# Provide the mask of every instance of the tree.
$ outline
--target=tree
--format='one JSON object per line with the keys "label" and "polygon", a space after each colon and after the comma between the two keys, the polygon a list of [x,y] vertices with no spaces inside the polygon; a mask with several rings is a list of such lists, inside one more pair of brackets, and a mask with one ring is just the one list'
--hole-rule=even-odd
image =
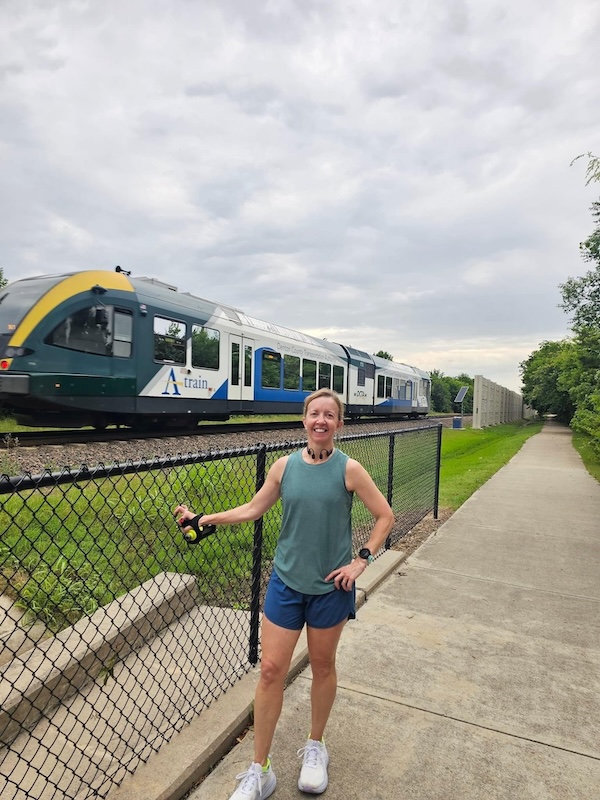
{"label": "tree", "polygon": [[[460,388],[464,386],[468,386],[469,390],[466,394],[462,404],[462,412],[465,414],[472,414],[473,410],[474,390],[474,379],[469,376],[465,373],[461,373],[454,379],[456,382],[456,391],[451,398],[454,400]],[[457,406],[456,410],[460,410]]]}
{"label": "tree", "polygon": [[[571,323],[574,337],[558,342],[545,342],[520,365],[524,387],[524,399],[540,413],[556,413],[559,419],[590,436],[590,444],[600,458],[600,200],[592,204],[591,209],[595,226],[590,236],[579,245],[584,262],[595,266],[580,278],[571,278],[559,286],[563,301],[560,307],[572,316]],[[593,181],[600,181],[600,159],[589,152],[587,158],[586,185]],[[572,163],[585,156],[577,156]]]}
{"label": "tree", "polygon": [[520,368],[523,385],[523,399],[541,415],[550,414],[556,414],[557,418],[564,422],[570,422],[575,410],[575,406],[570,396],[569,388],[560,379],[565,365],[572,357],[572,349],[575,345],[571,340],[565,340],[558,342],[546,341],[524,361],[520,363]]}
{"label": "tree", "polygon": [[561,380],[561,384],[569,386],[569,392],[576,409],[571,421],[572,428],[580,431],[590,436],[590,444],[600,459],[600,328],[583,328],[578,331],[575,342],[576,346],[571,361],[565,364],[565,368]]}
{"label": "tree", "polygon": [[377,355],[375,356],[388,360],[393,361],[393,356],[386,351],[382,350],[381,350],[374,354]]}
{"label": "tree", "polygon": [[432,379],[431,394],[431,406],[433,411],[438,412],[450,412],[452,409],[452,400],[449,389],[443,381]]}
{"label": "tree", "polygon": [[586,154],[581,154],[573,159],[571,163],[571,166],[577,161],[582,158],[588,158],[588,165],[586,171],[586,186],[593,181],[597,181],[600,182],[600,158],[595,156],[590,151]]}
{"label": "tree", "polygon": [[3,268],[0,267],[0,288],[2,288],[8,284],[8,281],[4,276]]}
{"label": "tree", "polygon": [[453,401],[461,387],[466,385],[471,388],[467,395],[462,406],[462,410],[466,414],[471,414],[473,409],[473,390],[474,380],[466,374],[461,374],[455,377],[446,376],[439,370],[433,369],[430,374],[432,383],[431,390],[431,403],[433,411],[449,413],[460,411],[461,409],[455,406]]}
{"label": "tree", "polygon": [[[560,305],[567,313],[572,314],[572,326],[575,331],[587,326],[600,327],[600,201],[595,201],[591,207],[592,217],[595,223],[593,232],[584,242],[580,243],[580,250],[584,261],[595,264],[594,268],[579,278],[570,278],[563,284],[559,285],[562,295],[563,301]],[[586,186],[593,180],[600,181],[600,159],[588,153],[588,164]]]}

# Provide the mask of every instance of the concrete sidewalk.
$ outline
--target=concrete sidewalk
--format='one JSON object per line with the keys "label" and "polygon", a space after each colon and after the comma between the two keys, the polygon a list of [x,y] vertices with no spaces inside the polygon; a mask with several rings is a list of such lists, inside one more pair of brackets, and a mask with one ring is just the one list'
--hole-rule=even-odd
{"label": "concrete sidewalk", "polygon": [[[548,422],[541,433],[528,440],[520,452],[454,514],[447,523],[403,564],[391,552],[368,570],[374,585],[366,587],[368,599],[343,634],[338,659],[339,690],[326,735],[330,758],[330,783],[325,795],[330,800],[516,800],[595,800],[600,797],[600,486],[586,471],[571,444],[570,429]],[[254,673],[210,709],[144,767],[113,797],[173,800],[198,773],[210,747],[224,747],[237,715],[238,725],[257,677]],[[309,732],[310,667],[305,668],[286,690],[284,706],[271,754],[278,781],[273,799],[308,797],[297,790],[299,763],[296,753]],[[245,770],[252,759],[252,736],[250,732],[189,795],[190,800],[227,800],[234,789],[236,774]],[[300,646],[295,669],[306,662]],[[184,736],[189,755],[179,752]]]}

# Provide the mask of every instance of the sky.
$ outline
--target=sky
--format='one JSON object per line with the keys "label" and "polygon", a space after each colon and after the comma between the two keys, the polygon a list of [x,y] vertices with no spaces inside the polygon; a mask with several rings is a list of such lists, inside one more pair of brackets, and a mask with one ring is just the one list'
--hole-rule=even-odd
{"label": "sky", "polygon": [[594,0],[181,0],[1,0],[0,5],[0,266],[6,279],[119,266],[242,310],[251,316],[372,352],[384,349],[399,361],[452,376],[479,374],[511,390],[520,392],[519,364],[544,342],[569,336],[569,318],[561,308],[560,284],[587,271],[578,246],[595,228],[589,207],[600,193],[598,184],[586,185],[586,153],[600,154],[600,3]]}

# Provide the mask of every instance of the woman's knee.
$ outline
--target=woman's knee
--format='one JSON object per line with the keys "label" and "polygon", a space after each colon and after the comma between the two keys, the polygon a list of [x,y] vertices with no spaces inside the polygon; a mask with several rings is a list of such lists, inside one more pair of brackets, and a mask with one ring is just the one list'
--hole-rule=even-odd
{"label": "woman's knee", "polygon": [[283,683],[287,674],[288,665],[278,660],[263,656],[260,668],[260,678],[264,685],[268,686]]}
{"label": "woman's knee", "polygon": [[314,679],[326,679],[336,674],[336,663],[335,654],[330,657],[312,657],[310,660],[312,674]]}

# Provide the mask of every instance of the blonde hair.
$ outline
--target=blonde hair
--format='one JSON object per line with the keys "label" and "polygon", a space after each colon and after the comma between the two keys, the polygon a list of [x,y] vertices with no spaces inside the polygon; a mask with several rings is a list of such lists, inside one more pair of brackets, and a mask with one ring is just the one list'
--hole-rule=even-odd
{"label": "blonde hair", "polygon": [[332,390],[328,388],[322,388],[307,396],[304,400],[303,413],[303,418],[306,417],[309,404],[313,401],[321,397],[326,397],[334,400],[338,408],[338,419],[342,421],[344,416],[344,405],[337,394]]}

